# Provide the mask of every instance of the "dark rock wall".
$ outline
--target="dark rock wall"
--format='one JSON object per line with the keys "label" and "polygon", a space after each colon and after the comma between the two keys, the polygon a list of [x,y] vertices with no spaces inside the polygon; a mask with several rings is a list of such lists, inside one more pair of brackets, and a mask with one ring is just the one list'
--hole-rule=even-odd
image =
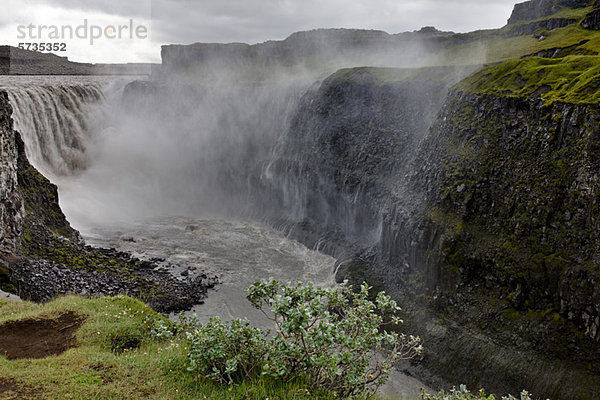
{"label": "dark rock wall", "polygon": [[276,145],[272,159],[263,172],[260,183],[264,192],[265,215],[301,224],[313,233],[315,240],[324,237],[351,245],[354,250],[370,248],[378,243],[381,233],[382,220],[391,194],[398,188],[409,168],[419,142],[426,134],[429,126],[441,104],[449,86],[458,81],[468,68],[435,68],[419,70],[418,76],[377,76],[386,70],[360,68],[340,71],[312,89],[304,96],[291,122],[289,130]]}
{"label": "dark rock wall", "polygon": [[563,7],[576,8],[582,8],[590,6],[593,2],[592,0],[531,0],[515,5],[511,16],[507,23],[511,24],[523,21],[534,20],[543,17],[551,15],[560,11]]}
{"label": "dark rock wall", "polygon": [[451,231],[444,239],[441,252],[443,268],[454,271],[458,280],[440,281],[442,286],[490,281],[507,304],[518,310],[537,310],[552,314],[552,318],[571,321],[586,336],[596,342],[600,341],[600,288],[596,283],[600,278],[600,181],[599,177],[600,153],[599,126],[600,110],[597,106],[562,104],[544,105],[544,101],[467,95],[454,92],[445,105],[423,149],[422,160],[427,167],[423,178],[434,182],[429,191],[431,205],[428,220]]}
{"label": "dark rock wall", "polygon": [[372,70],[336,73],[306,95],[288,133],[281,140],[266,175],[271,185],[269,196],[280,201],[271,209],[288,211],[286,217],[302,225],[315,236],[301,238],[315,245],[322,236],[346,245],[356,254],[352,262],[342,263],[337,275],[356,281],[364,279],[400,300],[408,311],[405,330],[423,335],[429,349],[424,363],[409,369],[433,385],[468,383],[472,387],[484,386],[501,395],[527,388],[537,396],[558,399],[590,399],[599,397],[599,301],[598,276],[600,217],[598,205],[600,149],[597,105],[544,104],[542,100],[486,97],[454,92],[445,100],[447,85],[431,80],[441,72],[432,70],[428,80],[418,76],[383,83]]}
{"label": "dark rock wall", "polygon": [[586,16],[581,23],[581,26],[586,29],[595,30],[600,30],[600,10],[595,10],[586,15]]}
{"label": "dark rock wall", "polygon": [[[427,214],[418,229],[425,241],[416,240],[417,248],[428,250],[428,263],[415,266],[416,276],[429,278],[421,281],[428,304],[451,320],[486,333],[496,344],[515,349],[504,358],[521,364],[510,355],[525,352],[538,361],[524,367],[526,374],[499,382],[494,376],[510,368],[504,363],[496,363],[491,376],[481,372],[479,382],[493,390],[506,391],[511,381],[514,389],[526,386],[537,395],[558,399],[590,399],[599,397],[600,326],[599,247],[600,218],[599,195],[600,144],[598,122],[600,110],[596,105],[548,104],[538,99],[498,98],[453,92],[447,100],[420,151],[410,186],[426,192]],[[541,379],[549,374],[555,375],[553,380]]]}
{"label": "dark rock wall", "polygon": [[23,203],[21,194],[17,188],[17,151],[11,116],[12,110],[8,101],[8,96],[6,92],[0,92],[0,197],[0,257],[4,258],[16,252],[21,230],[21,224],[23,216]]}

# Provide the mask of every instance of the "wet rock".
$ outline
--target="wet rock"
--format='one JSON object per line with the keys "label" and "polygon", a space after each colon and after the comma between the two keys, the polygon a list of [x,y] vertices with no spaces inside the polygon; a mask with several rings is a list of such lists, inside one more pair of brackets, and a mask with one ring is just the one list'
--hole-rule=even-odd
{"label": "wet rock", "polygon": [[158,311],[167,313],[190,309],[197,304],[202,304],[208,288],[213,287],[218,278],[202,279],[196,279],[189,281],[182,281],[171,276],[158,273],[147,273],[141,274],[137,271],[132,271],[132,275],[125,277],[118,276],[108,273],[91,272],[72,270],[45,260],[23,258],[14,262],[10,266],[12,279],[21,298],[39,302],[49,301],[57,296],[65,294],[96,295],[114,296],[119,294],[132,295],[139,297],[139,293],[153,292],[151,295],[142,295],[141,298]]}

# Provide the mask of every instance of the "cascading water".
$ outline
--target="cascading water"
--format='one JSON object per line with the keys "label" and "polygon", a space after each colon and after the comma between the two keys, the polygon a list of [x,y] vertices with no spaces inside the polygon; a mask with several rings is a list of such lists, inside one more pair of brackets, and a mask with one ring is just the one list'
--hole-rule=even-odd
{"label": "cascading water", "polygon": [[50,177],[57,178],[75,174],[84,170],[89,166],[89,157],[87,151],[94,132],[99,132],[106,117],[106,99],[103,87],[107,84],[101,79],[90,78],[76,79],[68,77],[62,78],[33,77],[0,78],[0,86],[7,89],[13,110],[13,118],[16,130],[20,132],[25,142],[28,157],[38,169]]}

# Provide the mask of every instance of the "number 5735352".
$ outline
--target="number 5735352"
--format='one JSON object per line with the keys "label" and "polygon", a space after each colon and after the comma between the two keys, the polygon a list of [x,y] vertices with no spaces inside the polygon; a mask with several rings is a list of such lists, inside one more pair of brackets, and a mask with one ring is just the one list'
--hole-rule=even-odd
{"label": "number 5735352", "polygon": [[18,46],[21,49],[33,51],[47,52],[56,51],[66,51],[66,43],[62,43],[58,42],[56,43],[44,42],[40,43],[34,42],[26,42],[24,43],[19,43]]}

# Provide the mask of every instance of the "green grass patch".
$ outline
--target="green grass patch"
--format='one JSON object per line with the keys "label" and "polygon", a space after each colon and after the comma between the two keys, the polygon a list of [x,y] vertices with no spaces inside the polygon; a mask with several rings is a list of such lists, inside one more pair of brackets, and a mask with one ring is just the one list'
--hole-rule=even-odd
{"label": "green grass patch", "polygon": [[[44,305],[27,302],[16,302],[0,301],[0,324],[13,320],[56,316],[67,311],[72,311],[86,318],[85,322],[76,334],[77,345],[60,355],[39,359],[8,360],[0,356],[0,376],[14,381],[18,386],[27,388],[41,398],[50,399],[249,399],[307,399],[312,398],[327,399],[335,397],[327,393],[309,393],[301,382],[278,383],[267,379],[258,379],[231,385],[218,385],[200,377],[196,373],[188,371],[188,345],[185,339],[175,337],[168,339],[153,339],[150,333],[152,322],[163,317],[138,300],[123,296],[88,299],[71,296],[60,298]],[[132,337],[135,345],[130,347]]]}
{"label": "green grass patch", "polygon": [[456,87],[462,91],[508,97],[542,97],[548,104],[556,101],[572,103],[597,104],[599,99],[600,89],[600,56],[569,56],[564,58],[550,59],[534,57],[521,60],[510,61],[502,64],[488,67],[474,74],[463,81]]}

